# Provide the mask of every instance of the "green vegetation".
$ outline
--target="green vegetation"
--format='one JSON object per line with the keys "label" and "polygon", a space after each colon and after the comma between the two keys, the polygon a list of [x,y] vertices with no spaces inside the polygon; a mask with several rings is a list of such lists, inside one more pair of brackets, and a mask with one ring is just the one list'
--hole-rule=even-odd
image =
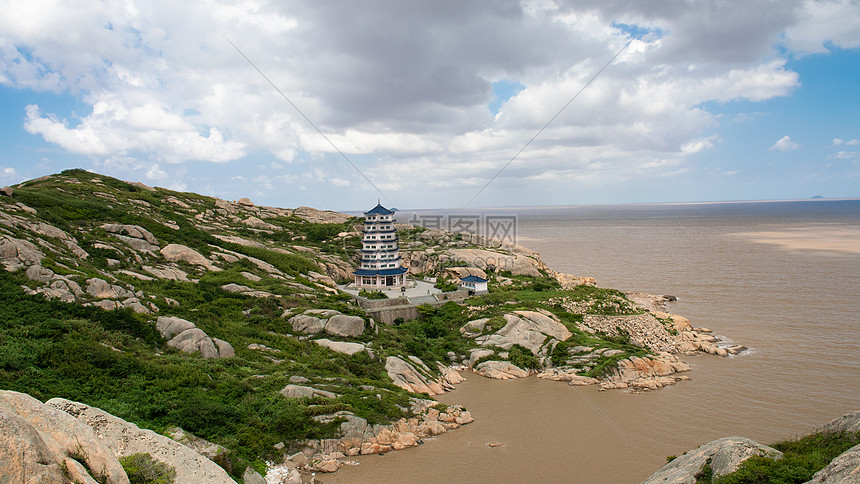
{"label": "green vegetation", "polygon": [[149,453],[140,453],[120,458],[119,460],[129,478],[130,484],[174,484],[176,472],[171,466],[153,459]]}
{"label": "green vegetation", "polygon": [[797,484],[809,481],[816,472],[822,469],[836,457],[856,445],[860,439],[860,432],[856,433],[838,432],[834,433],[816,433],[793,440],[788,440],[776,443],[772,447],[784,453],[780,459],[758,456],[752,457],[743,462],[735,472],[715,479],[707,472],[697,476],[697,483],[734,484]]}
{"label": "green vegetation", "polygon": [[[332,436],[335,424],[320,424],[311,418],[325,410],[349,410],[378,424],[405,416],[400,407],[408,407],[409,394],[391,384],[379,359],[370,359],[365,352],[351,356],[335,354],[312,343],[267,334],[265,327],[255,328],[254,323],[268,320],[264,316],[243,315],[228,297],[201,304],[194,313],[199,323],[221,328],[221,334],[237,344],[237,357],[224,360],[208,360],[184,355],[165,345],[154,328],[144,317],[125,310],[111,312],[24,295],[13,274],[1,272],[0,285],[0,388],[29,393],[42,400],[61,397],[90,404],[144,427],[158,429],[176,426],[235,450],[237,463],[251,462],[262,456],[273,456],[274,443]],[[324,401],[328,409],[312,408],[321,402],[285,399],[278,393],[295,373],[317,378],[336,378],[337,398]],[[243,341],[257,341],[279,350],[283,362],[273,362],[238,345]],[[373,392],[360,389],[361,384],[377,387]],[[247,324],[227,320],[241,319]]]}
{"label": "green vegetation", "polygon": [[440,306],[423,305],[418,307],[419,318],[409,321],[405,321],[395,326],[380,326],[380,330],[375,339],[375,343],[379,349],[389,354],[409,354],[417,356],[426,362],[439,361],[445,361],[448,352],[452,351],[458,354],[467,354],[469,349],[475,346],[473,341],[465,339],[460,335],[459,330],[469,320],[468,311],[462,306],[453,302],[449,302]]}
{"label": "green vegetation", "polygon": [[521,345],[515,344],[509,349],[509,361],[516,366],[525,369],[540,369],[540,361],[533,355],[531,351]]}
{"label": "green vegetation", "polygon": [[458,288],[457,284],[444,279],[442,279],[435,283],[434,287],[444,292],[456,291]]}
{"label": "green vegetation", "polygon": [[220,241],[216,241],[218,246],[261,260],[270,264],[284,272],[292,275],[305,274],[311,271],[320,270],[316,263],[306,257],[296,254],[290,254],[274,251],[259,247],[244,246]]}
{"label": "green vegetation", "polygon": [[713,480],[713,469],[711,465],[711,459],[708,459],[700,471],[693,476],[696,478],[696,483],[711,483]]}
{"label": "green vegetation", "polygon": [[373,300],[389,299],[388,297],[384,292],[380,291],[369,291],[365,289],[361,289],[358,296]]}

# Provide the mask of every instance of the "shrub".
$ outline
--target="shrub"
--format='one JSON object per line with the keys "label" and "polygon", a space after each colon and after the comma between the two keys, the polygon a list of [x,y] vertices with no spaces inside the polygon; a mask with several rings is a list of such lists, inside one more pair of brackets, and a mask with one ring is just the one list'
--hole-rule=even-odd
{"label": "shrub", "polygon": [[456,291],[458,287],[455,283],[444,280],[439,280],[434,286],[435,288],[440,290],[446,292]]}
{"label": "shrub", "polygon": [[537,357],[528,349],[520,345],[514,344],[509,351],[509,359],[512,364],[524,369],[540,369],[540,363]]}
{"label": "shrub", "polygon": [[552,364],[555,366],[560,366],[566,364],[568,360],[568,347],[571,345],[566,341],[562,341],[557,343],[553,350],[551,357]]}
{"label": "shrub", "polygon": [[373,300],[388,299],[387,295],[381,291],[370,291],[363,289],[359,292],[359,296],[364,298]]}
{"label": "shrub", "polygon": [[175,482],[176,472],[174,468],[165,463],[157,461],[148,453],[140,453],[120,458],[119,461],[125,470],[131,484],[171,484]]}
{"label": "shrub", "polygon": [[[743,462],[735,472],[721,477],[715,481],[719,484],[745,484],[750,483],[789,484],[808,482],[813,474],[826,466],[836,457],[856,444],[860,438],[860,433],[837,432],[826,434],[812,434],[799,439],[780,442],[772,446],[783,453],[782,458],[776,459],[760,456],[755,456]],[[700,482],[713,482],[703,480]]]}

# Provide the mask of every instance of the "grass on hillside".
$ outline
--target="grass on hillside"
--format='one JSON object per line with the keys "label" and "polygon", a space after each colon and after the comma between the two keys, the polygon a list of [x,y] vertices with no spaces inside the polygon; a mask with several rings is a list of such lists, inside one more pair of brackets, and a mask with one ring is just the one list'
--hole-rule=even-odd
{"label": "grass on hillside", "polygon": [[[243,325],[240,307],[215,298],[207,311],[218,311],[209,323],[210,332],[216,318],[220,322],[218,335],[233,342],[238,356],[224,360],[208,360],[183,354],[166,346],[151,323],[143,317],[126,310],[112,312],[25,295],[12,274],[0,272],[0,388],[24,392],[43,400],[58,396],[92,405],[146,428],[163,429],[175,425],[234,450],[233,460],[239,463],[275,456],[274,443],[333,436],[337,424],[323,425],[311,419],[315,415],[346,409],[375,423],[384,423],[405,416],[400,407],[408,407],[410,394],[390,384],[381,359],[371,359],[365,353],[349,356],[332,352],[309,342],[267,333],[264,322],[273,318],[251,316]],[[278,392],[294,374],[306,376],[340,394],[338,398],[313,401],[284,399]],[[243,347],[253,340],[281,351],[264,355]],[[361,385],[373,385],[373,390],[362,390]]]}

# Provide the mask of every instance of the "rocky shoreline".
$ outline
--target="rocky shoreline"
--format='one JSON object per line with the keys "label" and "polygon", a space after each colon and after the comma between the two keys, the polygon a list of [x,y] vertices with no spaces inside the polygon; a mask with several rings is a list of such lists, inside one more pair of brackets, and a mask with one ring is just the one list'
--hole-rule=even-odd
{"label": "rocky shoreline", "polygon": [[[672,296],[633,293],[626,295],[643,314],[612,316],[584,314],[586,309],[556,301],[571,313],[583,315],[581,330],[612,335],[629,334],[632,342],[656,353],[640,357],[634,356],[617,361],[617,366],[599,378],[582,376],[582,368],[550,366],[542,371],[524,369],[502,359],[483,359],[495,354],[489,347],[506,349],[518,345],[530,350],[544,363],[548,363],[550,350],[572,335],[555,315],[545,310],[513,311],[504,315],[504,326],[493,332],[486,333],[489,318],[470,321],[460,329],[461,335],[489,348],[473,350],[469,355],[450,354],[450,366],[437,362],[435,372],[417,357],[387,357],[386,370],[394,384],[412,392],[436,395],[454,390],[456,385],[466,379],[459,373],[464,371],[488,378],[501,380],[534,376],[575,385],[598,385],[601,391],[621,389],[634,393],[656,390],[689,378],[690,365],[680,360],[679,355],[707,354],[724,357],[738,354],[747,348],[740,346],[721,347],[709,328],[693,328],[688,319],[668,312]],[[279,482],[298,483],[300,475],[317,472],[336,472],[341,466],[357,464],[350,456],[380,454],[418,446],[425,440],[474,421],[471,414],[457,405],[440,412],[435,401],[414,399],[411,411],[416,417],[401,420],[392,425],[374,426],[346,411],[319,417],[325,422],[341,419],[340,438],[306,442],[303,451],[270,468],[276,475],[291,476]],[[568,349],[574,361],[586,361],[610,357],[621,351],[576,346]]]}
{"label": "rocky shoreline", "polygon": [[301,475],[319,472],[326,473],[336,472],[341,466],[358,464],[349,457],[363,455],[384,454],[388,452],[410,448],[423,444],[424,439],[432,438],[473,422],[470,412],[458,405],[447,407],[431,400],[416,399],[412,400],[411,412],[417,416],[407,419],[402,419],[390,425],[371,425],[364,419],[356,416],[349,412],[339,412],[318,417],[318,421],[325,423],[341,420],[340,429],[341,437],[337,439],[329,439],[306,441],[303,450],[286,458],[282,463],[270,465],[269,470],[277,475],[283,475],[287,478],[278,482],[289,484],[297,484],[302,482]]}
{"label": "rocky shoreline", "polygon": [[[490,360],[475,365],[476,361],[491,354],[490,350],[474,350],[468,361],[463,361],[466,368],[481,376],[497,379],[523,378],[535,374],[540,378],[567,382],[571,385],[599,385],[600,390],[625,389],[635,392],[655,390],[690,378],[679,373],[690,371],[690,366],[679,359],[678,355],[693,355],[702,353],[724,357],[739,354],[748,348],[738,345],[722,346],[709,328],[693,328],[688,318],[668,313],[668,303],[675,299],[669,296],[633,293],[626,295],[643,314],[613,316],[586,314],[587,306],[561,298],[549,300],[573,314],[582,314],[581,330],[590,333],[600,333],[611,336],[627,335],[634,344],[652,351],[654,355],[634,356],[616,361],[618,366],[599,378],[581,375],[590,362],[623,353],[617,350],[576,345],[567,349],[570,356],[566,362],[576,366],[551,366],[539,372],[526,370],[506,361]],[[482,332],[488,320],[484,319],[471,321],[461,329],[462,336],[475,338],[478,344],[506,348],[518,345],[528,348],[546,364],[549,349],[570,336],[557,317],[548,311],[515,311],[505,315],[506,325],[494,333],[487,335]]]}

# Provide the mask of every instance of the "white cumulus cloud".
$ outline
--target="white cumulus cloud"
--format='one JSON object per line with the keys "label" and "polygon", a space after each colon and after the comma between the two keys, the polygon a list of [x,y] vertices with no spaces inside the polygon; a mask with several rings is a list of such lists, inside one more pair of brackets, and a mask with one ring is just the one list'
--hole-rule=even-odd
{"label": "white cumulus cloud", "polygon": [[792,140],[788,135],[786,135],[780,139],[769,148],[770,151],[790,151],[798,149],[800,145]]}
{"label": "white cumulus cloud", "polygon": [[[849,0],[787,0],[776,7],[772,1],[663,3],[599,1],[571,2],[483,2],[471,0],[436,4],[414,1],[388,3],[273,1],[268,0],[185,2],[163,0],[110,2],[0,1],[0,84],[13,89],[58,93],[77,100],[74,110],[34,101],[19,115],[27,131],[69,152],[90,157],[94,164],[139,173],[148,180],[173,180],[174,186],[189,186],[195,174],[217,193],[232,189],[229,179],[210,179],[202,168],[178,169],[207,162],[269,167],[287,178],[350,191],[368,190],[367,184],[336,152],[362,158],[359,164],[374,182],[408,200],[397,205],[434,203],[441,198],[463,204],[570,101],[570,105],[500,175],[486,195],[498,184],[495,202],[507,202],[507,190],[527,180],[541,180],[568,194],[568,182],[608,184],[620,178],[676,176],[687,171],[694,159],[718,144],[721,121],[710,106],[739,100],[756,102],[791,95],[800,85],[798,74],[786,66],[791,54],[823,52],[827,44],[850,49],[860,43],[860,5]],[[526,86],[493,114],[487,105],[494,99],[493,83],[503,79]],[[619,24],[647,29],[593,83],[590,79],[632,38]],[[291,102],[287,102],[223,37],[228,37]],[[773,151],[798,148],[787,136],[772,146]],[[322,130],[335,147],[318,134],[305,117]],[[260,173],[245,173],[251,181]]]}

